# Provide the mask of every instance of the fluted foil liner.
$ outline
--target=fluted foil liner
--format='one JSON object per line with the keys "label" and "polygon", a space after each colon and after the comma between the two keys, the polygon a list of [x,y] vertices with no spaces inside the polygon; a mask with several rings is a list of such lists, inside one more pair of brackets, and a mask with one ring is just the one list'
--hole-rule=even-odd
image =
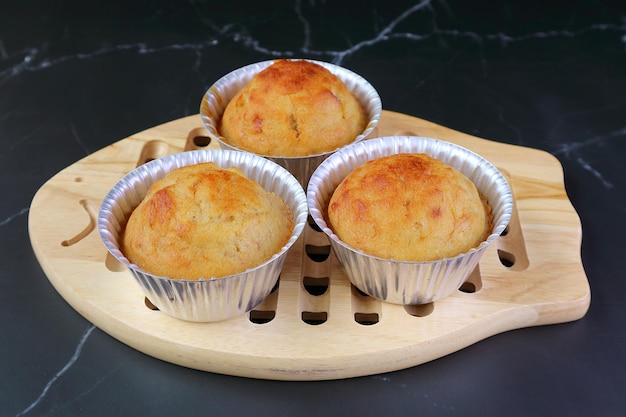
{"label": "fluted foil liner", "polygon": [[[223,320],[244,314],[260,304],[276,284],[288,251],[302,233],[308,214],[305,192],[293,175],[273,162],[250,153],[224,150],[201,150],[174,154],[147,163],[130,172],[111,189],[104,199],[99,212],[98,225],[100,236],[106,247],[112,255],[129,268],[147,298],[164,313],[177,318],[197,322],[210,322]],[[120,250],[120,239],[127,220],[134,209],[142,201],[150,185],[175,168],[211,161],[223,168],[236,167],[267,190],[276,194],[288,205],[294,218],[294,230],[288,242],[270,259],[262,264],[238,274],[220,278],[203,280],[182,280],[152,275],[130,262]]]}
{"label": "fluted foil liner", "polygon": [[[490,162],[473,152],[460,146],[444,141],[431,138],[408,136],[394,136],[372,139],[351,145],[332,155],[321,164],[312,175],[307,190],[307,199],[311,216],[320,228],[328,235],[333,251],[353,285],[368,295],[390,303],[409,305],[429,303],[448,296],[460,288],[478,264],[487,247],[499,237],[510,221],[513,205],[512,192],[505,178]],[[397,153],[425,153],[457,169],[470,179],[492,207],[493,227],[490,236],[477,247],[457,256],[436,261],[418,262],[400,261],[373,256],[351,247],[340,240],[327,223],[327,207],[334,190],[349,173],[367,161]]]}
{"label": "fluted foil liner", "polygon": [[[218,127],[226,107],[235,94],[246,85],[255,75],[275,62],[273,59],[244,66],[227,74],[215,82],[208,90],[202,100],[200,110],[201,119],[210,137],[218,141],[222,149],[237,150],[243,150],[229,144],[227,140],[218,132]],[[379,95],[373,86],[361,76],[345,68],[332,64],[320,61],[308,60],[322,66],[338,77],[361,102],[368,115],[368,122],[363,132],[354,139],[353,143],[361,141],[369,136],[373,136],[379,122],[382,110],[382,103]],[[285,168],[297,178],[304,189],[306,189],[310,176],[320,163],[336,150],[329,152],[301,157],[285,157],[261,155],[277,163]]]}

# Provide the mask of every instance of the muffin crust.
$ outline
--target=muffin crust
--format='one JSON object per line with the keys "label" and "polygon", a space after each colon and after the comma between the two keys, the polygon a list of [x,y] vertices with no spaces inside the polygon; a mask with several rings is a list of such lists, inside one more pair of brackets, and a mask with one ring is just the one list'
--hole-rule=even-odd
{"label": "muffin crust", "polygon": [[485,199],[481,197],[474,184],[460,172],[443,162],[424,154],[396,154],[369,161],[350,173],[338,186],[329,202],[328,215],[331,228],[343,242],[368,254],[384,258],[406,261],[429,261],[455,256],[476,247],[489,236],[491,228],[491,211]]}
{"label": "muffin crust", "polygon": [[276,195],[268,192],[236,168],[223,169],[211,162],[174,169],[150,187],[146,196],[130,216],[125,229],[122,242],[122,251],[129,260],[150,274],[179,279],[203,279],[217,278],[239,273],[267,261],[287,243],[293,230],[293,218],[287,205]]}
{"label": "muffin crust", "polygon": [[353,141],[367,126],[367,116],[363,106],[356,97],[341,80],[321,65],[305,60],[278,60],[254,76],[251,81],[234,96],[228,104],[220,122],[219,131],[228,143],[240,149],[267,156],[295,157],[313,155],[332,151]]}

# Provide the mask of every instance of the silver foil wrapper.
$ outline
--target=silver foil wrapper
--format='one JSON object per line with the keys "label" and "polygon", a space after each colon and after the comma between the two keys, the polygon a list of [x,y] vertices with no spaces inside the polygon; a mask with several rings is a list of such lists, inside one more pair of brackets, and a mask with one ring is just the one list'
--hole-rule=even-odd
{"label": "silver foil wrapper", "polygon": [[[262,302],[276,284],[288,251],[302,232],[308,216],[306,197],[302,188],[294,176],[280,166],[264,158],[248,153],[223,150],[201,150],[174,154],[152,161],[133,170],[119,181],[109,192],[104,199],[99,212],[98,227],[101,238],[109,252],[129,269],[147,298],[164,313],[180,319],[198,322],[220,321],[246,313]],[[267,190],[276,194],[288,205],[294,218],[294,229],[290,239],[272,258],[262,264],[238,274],[215,279],[201,280],[181,280],[152,275],[130,262],[120,250],[120,239],[127,220],[134,209],[143,199],[150,185],[175,168],[211,161],[224,168],[236,167]]]}
{"label": "silver foil wrapper", "polygon": [[[473,152],[460,146],[437,139],[408,136],[392,136],[372,139],[351,145],[332,155],[319,166],[310,179],[307,191],[307,199],[311,216],[317,224],[328,236],[334,252],[352,284],[365,293],[378,299],[396,304],[412,305],[429,303],[444,298],[460,288],[478,264],[487,247],[495,241],[505,229],[510,220],[513,206],[512,192],[505,178],[490,162]],[[457,169],[470,179],[491,206],[493,215],[493,229],[488,238],[477,247],[455,257],[425,262],[411,262],[375,257],[353,248],[342,242],[327,225],[327,205],[335,189],[344,178],[357,167],[370,160],[397,153],[425,153]]]}
{"label": "silver foil wrapper", "polygon": [[[276,61],[268,60],[248,65],[233,71],[220,78],[208,89],[201,102],[200,113],[202,121],[210,137],[218,141],[222,149],[242,150],[228,144],[227,140],[218,131],[219,123],[227,105],[236,93],[247,84],[255,75]],[[354,139],[354,143],[374,135],[382,112],[382,103],[379,95],[373,86],[361,76],[345,68],[332,64],[320,61],[308,60],[324,67],[343,81],[361,102],[368,115],[368,123],[364,131]],[[303,157],[282,157],[262,155],[284,167],[298,179],[304,189],[306,189],[310,176],[320,163],[335,151]]]}

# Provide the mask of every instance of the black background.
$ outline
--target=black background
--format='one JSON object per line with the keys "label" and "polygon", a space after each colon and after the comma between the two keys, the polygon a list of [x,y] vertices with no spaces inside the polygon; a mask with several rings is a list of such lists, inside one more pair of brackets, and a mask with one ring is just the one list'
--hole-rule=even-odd
{"label": "black background", "polygon": [[[0,1],[0,227],[0,416],[225,415],[405,415],[524,416],[533,415],[612,416],[626,413],[623,393],[626,380],[626,317],[623,243],[625,203],[623,167],[626,150],[626,9],[622,2],[580,1],[505,1],[501,2],[411,1],[191,1],[185,2],[149,1],[32,1],[16,2]],[[245,64],[280,57],[303,57],[338,63],[366,77],[381,94],[384,109],[410,114],[483,138],[549,151],[562,162],[568,195],[581,218],[583,228],[582,259],[593,293],[588,315],[577,322],[517,330],[497,335],[449,356],[407,370],[340,381],[306,382],[263,381],[201,372],[166,363],[140,353],[96,329],[68,305],[51,286],[33,254],[27,231],[28,207],[35,192],[54,174],[85,156],[134,133],[165,122],[197,113],[202,95],[217,78]]]}

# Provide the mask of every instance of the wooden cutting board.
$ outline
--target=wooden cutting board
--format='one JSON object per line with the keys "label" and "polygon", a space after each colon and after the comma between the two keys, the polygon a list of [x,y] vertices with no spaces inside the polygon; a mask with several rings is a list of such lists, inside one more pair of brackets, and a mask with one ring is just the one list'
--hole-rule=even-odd
{"label": "wooden cutting board", "polygon": [[431,304],[419,306],[390,305],[363,295],[353,288],[330,252],[326,237],[309,226],[289,254],[276,290],[251,313],[219,323],[193,323],[174,319],[151,307],[128,271],[108,254],[97,232],[97,215],[102,199],[114,184],[137,165],[161,156],[190,149],[220,148],[206,137],[199,115],[190,116],[139,132],[90,155],[59,172],[39,189],[30,206],[29,231],[33,249],[47,277],[64,299],[85,318],[116,339],[148,355],[183,366],[206,371],[246,377],[282,380],[327,380],[369,375],[411,367],[447,355],[501,332],[531,326],[561,323],[582,318],[590,306],[590,289],[580,257],[581,223],[565,191],[562,168],[558,160],[546,152],[479,139],[415,117],[384,110],[375,136],[410,135],[433,137],[453,142],[477,152],[497,166],[509,178],[517,205],[508,232],[489,248],[471,279],[455,294]]}

